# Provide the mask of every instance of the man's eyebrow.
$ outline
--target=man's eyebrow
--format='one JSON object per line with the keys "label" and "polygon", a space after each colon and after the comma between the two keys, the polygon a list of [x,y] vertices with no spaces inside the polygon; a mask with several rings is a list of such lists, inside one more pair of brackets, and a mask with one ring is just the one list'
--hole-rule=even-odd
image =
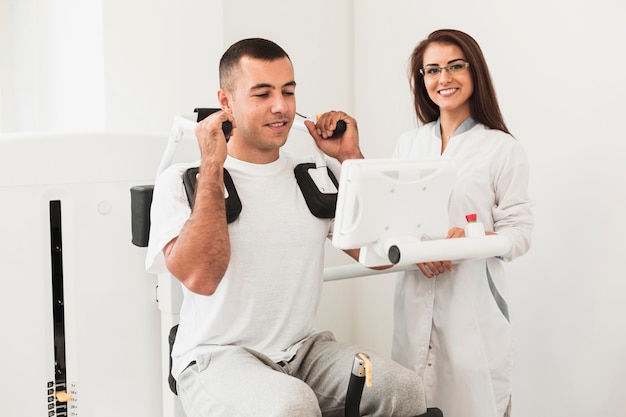
{"label": "man's eyebrow", "polygon": [[[272,84],[266,83],[260,83],[251,87],[250,90],[257,90],[267,88],[272,88],[273,90],[274,86]],[[293,87],[297,86],[295,81],[291,81],[285,84],[281,87]]]}
{"label": "man's eyebrow", "polygon": [[261,83],[254,85],[249,89],[252,90],[256,90],[266,88],[273,88],[273,85],[272,85],[268,83]]}

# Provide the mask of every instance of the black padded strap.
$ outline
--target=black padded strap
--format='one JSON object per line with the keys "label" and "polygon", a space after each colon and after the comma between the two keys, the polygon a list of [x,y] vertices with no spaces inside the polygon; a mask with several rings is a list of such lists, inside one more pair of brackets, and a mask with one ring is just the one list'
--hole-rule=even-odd
{"label": "black padded strap", "polygon": [[[295,177],[305,199],[307,205],[312,214],[319,218],[330,219],[334,218],[337,201],[337,193],[322,193],[317,186],[309,174],[309,169],[315,169],[316,165],[313,163],[305,163],[297,165],[294,171]],[[231,223],[237,219],[242,209],[242,205],[232,178],[226,169],[224,169],[224,181],[228,196],[225,200],[226,208],[227,222]],[[186,170],[183,176],[183,181],[190,207],[193,207],[193,203],[195,196],[195,192],[199,167],[194,167]],[[328,175],[336,187],[338,187],[338,182],[332,171],[327,168]]]}
{"label": "black padded strap", "polygon": [[[231,223],[237,219],[242,209],[242,205],[231,176],[224,167],[224,183],[228,195],[225,199],[227,223]],[[195,196],[197,177],[199,174],[199,167],[188,168],[183,175],[183,181],[187,195],[188,200],[190,207],[193,207],[193,203]]]}
{"label": "black padded strap", "polygon": [[[316,169],[315,163],[301,163],[294,170],[296,179],[305,199],[307,205],[312,214],[319,218],[331,219],[335,217],[335,213],[337,201],[337,193],[330,194],[321,192],[309,174],[309,169]],[[327,167],[327,172],[335,187],[339,186],[336,178],[331,170]]]}
{"label": "black padded strap", "polygon": [[173,347],[177,333],[178,329],[178,325],[174,325],[170,330],[168,339],[169,345],[169,370],[168,383],[171,391],[177,396],[177,388],[176,381],[171,372],[172,370],[172,353]]}

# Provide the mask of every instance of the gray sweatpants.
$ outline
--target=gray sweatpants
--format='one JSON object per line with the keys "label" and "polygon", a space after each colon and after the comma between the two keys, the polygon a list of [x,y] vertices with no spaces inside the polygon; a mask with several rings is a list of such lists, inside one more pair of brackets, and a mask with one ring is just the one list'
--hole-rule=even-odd
{"label": "gray sweatpants", "polygon": [[277,364],[262,354],[245,348],[235,347],[211,353],[197,358],[195,363],[182,372],[178,380],[178,392],[187,417],[291,417],[310,416],[339,417],[344,415],[344,403],[355,354],[362,352],[369,354],[372,365],[372,387],[364,386],[360,409],[362,416],[406,417],[417,416],[426,412],[425,396],[420,379],[417,374],[376,354],[337,342],[329,331],[313,335],[300,347],[296,355],[288,364]]}

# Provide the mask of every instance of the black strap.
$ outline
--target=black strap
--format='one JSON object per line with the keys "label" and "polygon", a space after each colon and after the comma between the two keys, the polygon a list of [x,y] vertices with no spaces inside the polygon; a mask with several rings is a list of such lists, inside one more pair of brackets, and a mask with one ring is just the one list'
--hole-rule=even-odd
{"label": "black strap", "polygon": [[[330,219],[334,218],[337,201],[337,193],[322,193],[317,186],[307,171],[315,168],[315,163],[304,163],[298,165],[294,170],[296,180],[302,192],[308,207],[312,214],[319,218]],[[242,209],[242,205],[231,176],[224,167],[224,182],[228,195],[225,200],[226,208],[227,222],[231,223],[237,219]],[[199,167],[194,167],[186,170],[183,176],[183,181],[190,207],[193,207],[197,180],[199,173]],[[338,182],[332,171],[327,168],[328,174],[335,186],[338,187]]]}
{"label": "black strap", "polygon": [[[303,163],[296,166],[294,170],[295,177],[305,199],[307,205],[312,214],[319,218],[331,219],[335,217],[335,213],[337,201],[337,193],[325,193],[321,192],[309,174],[309,170],[316,169],[315,163]],[[338,183],[331,169],[327,168],[328,175],[337,189]]]}
{"label": "black strap", "polygon": [[[226,190],[228,194],[225,199],[227,223],[231,223],[237,219],[242,209],[242,205],[231,176],[224,167],[224,182]],[[183,176],[183,180],[189,204],[193,209],[193,202],[195,197],[195,193],[198,174],[199,176],[199,167],[194,167],[186,170]]]}

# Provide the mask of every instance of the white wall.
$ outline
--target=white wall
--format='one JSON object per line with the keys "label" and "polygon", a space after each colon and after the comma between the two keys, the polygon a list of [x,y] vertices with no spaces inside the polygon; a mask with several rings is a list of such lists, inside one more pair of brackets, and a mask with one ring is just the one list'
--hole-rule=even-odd
{"label": "white wall", "polygon": [[217,63],[223,51],[223,14],[221,1],[194,1],[103,0],[104,39],[103,44],[105,88],[106,128],[111,129],[170,131],[174,114],[191,113],[195,107],[215,107],[218,84]]}
{"label": "white wall", "polygon": [[102,34],[102,21],[99,0],[74,1],[70,0],[2,0],[0,19],[2,35],[0,58],[2,62],[0,73],[0,105],[2,109],[1,124],[2,131],[61,130],[69,126],[76,128],[104,128],[104,85],[101,44]]}
{"label": "white wall", "polygon": [[[297,72],[299,111],[309,114],[331,109],[343,109],[358,117],[364,153],[369,157],[388,157],[399,133],[415,125],[406,73],[407,60],[414,45],[434,29],[451,26],[471,33],[483,47],[509,128],[527,149],[532,167],[531,190],[535,203],[536,226],[531,253],[509,265],[517,357],[514,416],[558,416],[623,415],[626,401],[620,390],[626,380],[626,286],[621,257],[626,254],[622,213],[626,212],[626,165],[622,163],[625,82],[626,16],[623,5],[616,0],[577,1],[529,0],[523,2],[450,0],[442,3],[402,0],[352,0],[308,2],[280,0],[252,1],[102,1],[92,0],[83,18],[91,24],[69,19],[69,10],[81,2],[60,2],[62,13],[35,13],[38,25],[29,23],[35,3],[51,12],[52,0],[11,1],[2,3],[2,22],[6,22],[5,10],[12,9],[12,44],[3,38],[0,128],[4,131],[74,127],[70,114],[82,111],[77,103],[91,103],[100,111],[86,118],[95,128],[169,130],[172,115],[199,105],[213,105],[217,79],[217,60],[227,45],[246,36],[266,36],[280,43],[291,55]],[[321,327],[334,329],[338,335],[388,354],[390,346],[393,279],[387,275],[357,279],[350,283],[327,283],[318,323]],[[24,121],[32,108],[37,108],[38,123]],[[94,42],[87,49],[77,34]],[[344,258],[335,254],[329,263],[344,262]],[[66,25],[77,28],[73,35],[60,27]],[[11,67],[4,64],[6,56],[12,57]],[[90,53],[84,62],[80,51]],[[7,44],[20,50],[7,51]]]}

